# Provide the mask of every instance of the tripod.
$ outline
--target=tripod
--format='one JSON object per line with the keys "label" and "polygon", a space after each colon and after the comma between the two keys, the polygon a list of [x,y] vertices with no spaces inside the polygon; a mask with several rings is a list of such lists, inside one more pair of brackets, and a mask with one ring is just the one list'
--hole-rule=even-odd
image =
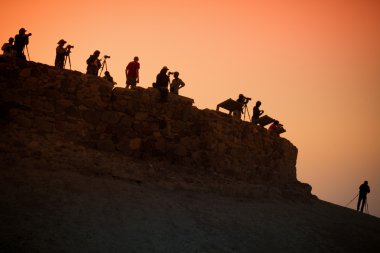
{"label": "tripod", "polygon": [[101,66],[101,70],[99,75],[100,77],[105,66],[105,70],[108,71],[107,66],[107,64],[106,59],[108,58],[104,58],[104,59]]}
{"label": "tripod", "polygon": [[[361,201],[365,201],[364,206],[364,214],[366,211],[368,215],[369,214],[368,201],[368,199],[366,198],[363,200]],[[359,195],[358,193],[356,196],[345,205],[345,207],[348,207]]]}
{"label": "tripod", "polygon": [[65,54],[64,65],[63,67],[65,68],[67,60],[68,60],[69,66],[71,71],[71,65],[70,52],[66,55]]}
{"label": "tripod", "polygon": [[248,115],[248,119],[250,119],[250,115],[249,110],[247,106],[247,103],[244,103],[243,105],[243,109],[244,121],[246,117],[246,113]]}
{"label": "tripod", "polygon": [[28,59],[30,62],[30,59],[28,47],[29,46],[25,45],[26,52],[27,52]]}

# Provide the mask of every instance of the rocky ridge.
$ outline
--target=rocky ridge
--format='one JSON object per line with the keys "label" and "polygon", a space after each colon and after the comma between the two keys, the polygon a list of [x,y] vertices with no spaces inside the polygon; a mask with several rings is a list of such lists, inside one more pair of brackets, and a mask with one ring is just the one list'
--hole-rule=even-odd
{"label": "rocky ridge", "polygon": [[324,202],[311,195],[311,187],[298,181],[296,177],[297,148],[286,139],[270,135],[265,129],[209,109],[200,110],[193,106],[193,100],[179,96],[170,96],[168,103],[160,103],[157,90],[138,88],[132,91],[116,87],[100,78],[85,75],[75,71],[61,70],[38,63],[0,59],[0,249],[0,253],[27,252],[379,252],[380,222],[378,218]]}

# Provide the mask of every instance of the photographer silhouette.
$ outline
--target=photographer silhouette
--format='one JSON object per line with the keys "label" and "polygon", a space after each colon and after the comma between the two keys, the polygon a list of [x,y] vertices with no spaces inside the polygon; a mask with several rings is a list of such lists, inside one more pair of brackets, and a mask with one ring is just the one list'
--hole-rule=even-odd
{"label": "photographer silhouette", "polygon": [[240,113],[244,115],[244,121],[246,117],[247,114],[249,119],[250,117],[249,111],[247,105],[251,99],[252,98],[246,97],[242,94],[239,94],[239,96],[237,100],[235,101],[241,104],[242,106]]}
{"label": "photographer silhouette", "polygon": [[26,47],[28,55],[28,59],[29,58],[29,54],[28,51],[27,46],[29,43],[29,38],[32,34],[33,33],[26,34],[26,30],[25,28],[21,28],[19,31],[19,35],[18,33],[15,37],[15,41],[14,48],[16,52],[16,57],[20,58],[21,59],[26,60],[26,57],[24,53],[24,48]]}
{"label": "photographer silhouette", "polygon": [[92,54],[94,55],[90,55],[86,62],[87,64],[87,70],[86,74],[98,76],[98,71],[101,67],[101,63],[99,59],[98,58],[100,54],[100,52],[101,51],[97,50]]}
{"label": "photographer silhouette", "polygon": [[67,46],[65,49],[64,46],[67,42],[64,40],[62,39],[57,43],[58,45],[56,49],[55,67],[57,67],[61,69],[64,69],[66,64],[67,58],[69,63],[70,68],[71,70],[71,62],[70,57],[71,49],[75,47],[71,45],[67,45]]}

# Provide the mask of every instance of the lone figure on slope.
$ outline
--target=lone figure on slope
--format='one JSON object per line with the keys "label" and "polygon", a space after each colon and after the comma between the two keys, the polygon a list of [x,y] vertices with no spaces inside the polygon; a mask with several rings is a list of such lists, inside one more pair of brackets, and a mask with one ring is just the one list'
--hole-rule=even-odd
{"label": "lone figure on slope", "polygon": [[368,181],[364,181],[364,183],[360,185],[359,190],[359,196],[357,206],[357,210],[358,212],[360,207],[360,212],[364,213],[363,212],[363,210],[367,200],[367,193],[370,193],[370,188],[368,184]]}

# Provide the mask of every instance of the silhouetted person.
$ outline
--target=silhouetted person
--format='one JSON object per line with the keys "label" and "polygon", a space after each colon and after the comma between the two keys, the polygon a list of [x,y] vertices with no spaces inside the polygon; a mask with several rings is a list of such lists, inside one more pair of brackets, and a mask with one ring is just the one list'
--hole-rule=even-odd
{"label": "silhouetted person", "polygon": [[14,44],[14,40],[11,36],[11,38],[9,38],[8,42],[3,44],[2,48],[1,48],[3,52],[3,55],[7,57],[11,57],[14,56],[14,47],[13,42]]}
{"label": "silhouetted person", "polygon": [[359,190],[359,196],[357,206],[357,210],[358,212],[360,207],[360,212],[363,212],[363,210],[367,200],[367,194],[370,193],[370,188],[368,184],[368,181],[364,181],[364,183],[360,185]]}
{"label": "silhouetted person", "polygon": [[252,122],[256,124],[257,124],[257,122],[260,117],[264,112],[263,110],[260,110],[261,102],[259,101],[257,101],[255,106],[253,107],[253,111]]}
{"label": "silhouetted person", "polygon": [[168,93],[168,87],[170,80],[169,75],[167,75],[167,71],[170,70],[165,66],[164,66],[159,73],[156,78],[156,86],[159,90],[161,95],[161,100],[162,102],[167,101]]}
{"label": "silhouetted person", "polygon": [[105,71],[103,79],[104,79],[114,84],[115,84],[115,83],[112,76],[110,75],[109,71]]}
{"label": "silhouetted person", "polygon": [[16,52],[16,56],[21,59],[26,60],[26,58],[24,54],[24,47],[28,45],[29,43],[29,36],[33,35],[31,33],[27,34],[26,35],[26,30],[23,28],[22,27],[19,31],[19,35],[18,33],[15,37],[15,41],[14,48]]}
{"label": "silhouetted person", "polygon": [[283,125],[279,123],[280,122],[276,120],[269,126],[268,130],[269,132],[275,134],[279,136],[280,135],[280,131],[282,130]]}
{"label": "silhouetted person", "polygon": [[65,58],[69,53],[66,47],[65,49],[64,46],[66,43],[66,41],[62,39],[57,43],[58,45],[56,49],[55,67],[61,68],[62,69],[64,68],[64,64]]}
{"label": "silhouetted person", "polygon": [[100,52],[101,51],[97,50],[92,54],[94,55],[90,55],[86,62],[87,64],[87,70],[86,74],[98,76],[98,71],[101,67],[101,63],[99,59],[98,58],[100,54]]}
{"label": "silhouetted person", "polygon": [[233,114],[234,117],[240,118],[242,113],[243,113],[243,106],[252,98],[246,98],[243,94],[239,94],[238,99],[236,99],[236,103],[237,101],[241,106],[240,108],[233,111],[229,111],[229,115]]}
{"label": "silhouetted person", "polygon": [[170,92],[178,95],[179,93],[179,89],[183,88],[185,85],[185,84],[179,77],[179,72],[174,72],[174,78],[171,83],[170,86]]}
{"label": "silhouetted person", "polygon": [[126,88],[130,88],[128,87],[131,86],[131,88],[135,88],[137,84],[138,82],[139,84],[139,71],[140,67],[139,58],[136,56],[133,61],[128,64],[125,71],[126,75]]}

